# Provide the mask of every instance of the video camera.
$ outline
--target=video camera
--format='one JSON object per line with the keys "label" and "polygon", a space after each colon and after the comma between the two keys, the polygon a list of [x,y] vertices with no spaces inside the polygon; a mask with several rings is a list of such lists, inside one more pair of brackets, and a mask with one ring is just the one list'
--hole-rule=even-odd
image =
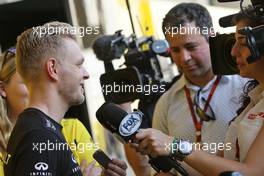
{"label": "video camera", "polygon": [[[236,60],[231,55],[231,51],[235,41],[234,33],[230,34],[226,34],[218,35],[215,37],[210,37],[209,40],[210,49],[213,72],[218,75],[227,75],[240,73],[237,67]],[[250,49],[251,55],[247,59],[248,63],[252,63],[256,61],[261,58],[264,54],[264,25],[260,25],[255,27],[246,27],[238,31],[240,34],[245,35],[248,48]],[[250,19],[257,20],[264,20],[264,0],[251,0],[252,7],[245,10],[243,7],[244,0],[240,0],[240,5],[241,11],[238,13],[224,17],[220,18],[219,23],[221,27],[228,27],[233,26],[232,21],[234,17],[240,13]],[[227,2],[236,1],[238,0],[218,0],[218,2]]]}
{"label": "video camera", "polygon": [[[138,38],[134,35],[127,37],[121,34],[121,30],[117,30],[114,35],[104,35],[96,39],[93,45],[93,50],[98,59],[104,61],[104,64],[106,73],[101,75],[100,81],[104,97],[106,101],[110,101],[116,103],[120,103],[132,101],[138,99],[143,99],[150,102],[159,97],[165,90],[167,83],[163,80],[163,76],[157,55],[169,56],[169,46],[166,40],[156,40],[152,37],[144,37]],[[113,65],[112,60],[119,59],[123,54],[126,68],[115,70]]]}

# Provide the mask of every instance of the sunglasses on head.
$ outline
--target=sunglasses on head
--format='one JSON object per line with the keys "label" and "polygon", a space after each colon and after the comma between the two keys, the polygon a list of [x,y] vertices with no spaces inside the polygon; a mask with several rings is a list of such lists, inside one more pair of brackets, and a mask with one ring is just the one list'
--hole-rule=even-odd
{"label": "sunglasses on head", "polygon": [[[194,104],[196,113],[201,120],[204,121],[216,120],[214,112],[212,108],[208,102],[208,108],[205,110],[200,107],[198,103],[199,99],[200,91],[200,89],[195,96],[194,98],[194,102],[193,100]],[[201,97],[201,101],[202,100],[204,104],[207,104],[207,100],[203,97]],[[207,109],[209,109],[212,115],[211,116],[206,113]]]}
{"label": "sunglasses on head", "polygon": [[4,65],[7,61],[9,59],[15,56],[16,52],[16,48],[14,47],[13,47],[9,48],[9,49],[5,51],[5,53],[3,57],[3,60],[2,65]]}
{"label": "sunglasses on head", "polygon": [[12,47],[8,49],[7,52],[11,53],[15,55],[16,53],[16,48],[14,47]]}

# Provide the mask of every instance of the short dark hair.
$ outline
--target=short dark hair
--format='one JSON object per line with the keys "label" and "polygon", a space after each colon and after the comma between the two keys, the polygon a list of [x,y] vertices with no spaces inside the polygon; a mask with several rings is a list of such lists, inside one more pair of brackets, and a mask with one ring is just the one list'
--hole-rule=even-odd
{"label": "short dark hair", "polygon": [[[195,22],[196,27],[198,27],[201,29],[205,27],[208,29],[213,27],[212,19],[211,16],[206,8],[199,4],[195,3],[181,3],[175,6],[168,12],[163,20],[162,27],[163,33],[165,34],[166,29],[164,28],[169,27],[178,27],[187,23],[194,22]],[[202,34],[208,41],[209,35],[209,34]]]}

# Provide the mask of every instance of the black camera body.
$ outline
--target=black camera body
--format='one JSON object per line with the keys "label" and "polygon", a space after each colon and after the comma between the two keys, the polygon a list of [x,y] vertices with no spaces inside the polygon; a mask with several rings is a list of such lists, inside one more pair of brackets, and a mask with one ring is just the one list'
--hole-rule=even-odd
{"label": "black camera body", "polygon": [[[218,75],[225,75],[238,74],[239,72],[237,67],[236,60],[231,55],[231,51],[235,41],[234,33],[230,34],[215,35],[217,37],[210,37],[209,40],[210,49],[213,72]],[[251,53],[247,60],[249,64],[254,62],[261,58],[264,54],[264,24],[253,28],[247,27],[239,30],[238,32],[246,37],[247,45]],[[260,0],[251,0],[253,8],[249,10],[255,16],[251,16],[241,8],[241,12],[239,12],[251,19],[260,20],[264,20],[264,1]],[[219,23],[221,27],[226,27],[233,26],[232,19],[238,14],[235,14],[220,18]],[[235,0],[217,0],[220,2],[226,2],[233,1]],[[242,7],[243,0],[241,0],[241,7]]]}
{"label": "black camera body", "polygon": [[215,74],[224,75],[230,75],[239,73],[235,59],[231,55],[231,50],[235,42],[235,40],[234,33],[230,34],[227,34],[217,35],[214,37],[209,37],[209,44],[210,48],[211,60],[213,71]]}
{"label": "black camera body", "polygon": [[[128,37],[124,37],[119,29],[114,35],[108,35],[102,36],[96,39],[93,45],[93,49],[98,59],[104,61],[105,69],[106,73],[102,74],[100,78],[100,81],[104,97],[106,101],[110,101],[116,103],[121,103],[131,101],[138,99],[143,99],[150,102],[159,97],[165,90],[167,83],[163,80],[163,76],[157,55],[168,56],[169,48],[168,43],[164,40],[156,40],[152,37],[146,37],[136,38],[135,34]],[[111,60],[118,59],[123,55],[124,56],[126,69],[115,69]]]}

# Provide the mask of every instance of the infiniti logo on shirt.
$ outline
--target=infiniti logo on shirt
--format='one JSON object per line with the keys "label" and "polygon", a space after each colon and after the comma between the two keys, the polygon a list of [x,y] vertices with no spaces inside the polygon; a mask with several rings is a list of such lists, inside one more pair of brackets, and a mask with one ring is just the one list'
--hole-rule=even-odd
{"label": "infiniti logo on shirt", "polygon": [[77,162],[73,154],[73,152],[71,156],[73,162],[76,164],[77,164]]}
{"label": "infiniti logo on shirt", "polygon": [[39,162],[35,164],[35,169],[39,171],[44,171],[48,169],[48,164],[47,164],[43,162]]}

